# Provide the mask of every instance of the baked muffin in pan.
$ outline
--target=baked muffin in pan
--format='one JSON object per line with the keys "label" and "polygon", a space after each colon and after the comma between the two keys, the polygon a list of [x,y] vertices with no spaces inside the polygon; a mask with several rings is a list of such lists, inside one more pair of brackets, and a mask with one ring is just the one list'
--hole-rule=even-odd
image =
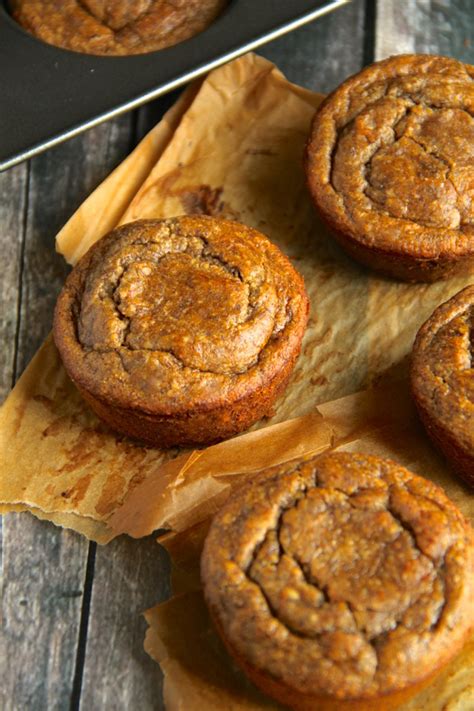
{"label": "baked muffin in pan", "polygon": [[210,443],[240,432],[269,412],[277,396],[284,390],[300,350],[307,321],[309,304],[302,279],[285,255],[262,234],[239,223],[202,216],[191,216],[160,220],[141,220],[119,227],[94,244],[71,272],[57,301],[54,319],[54,338],[66,370],[94,411],[115,430],[158,446]]}
{"label": "baked muffin in pan", "polygon": [[468,484],[474,487],[474,284],[458,293],[445,303],[439,306],[418,332],[413,349],[411,368],[411,387],[418,411],[429,435]]}
{"label": "baked muffin in pan", "polygon": [[65,49],[97,55],[125,55],[140,54],[162,49],[179,43],[203,31],[213,22],[227,4],[227,0],[50,0],[10,0],[9,4],[13,18],[29,32],[48,43]]}
{"label": "baked muffin in pan", "polygon": [[233,494],[213,520],[202,552],[201,569],[205,598],[225,646],[254,683],[266,693],[293,709],[308,711],[392,709],[424,687],[462,647],[474,624],[474,545],[472,529],[440,488],[391,461],[367,455],[348,453],[332,453],[304,462],[281,466],[265,472]]}
{"label": "baked muffin in pan", "polygon": [[347,80],[324,101],[315,116],[307,146],[305,163],[309,188],[316,209],[344,249],[357,260],[386,275],[409,281],[433,281],[474,267],[474,67],[450,58],[426,55],[399,55],[371,65]]}

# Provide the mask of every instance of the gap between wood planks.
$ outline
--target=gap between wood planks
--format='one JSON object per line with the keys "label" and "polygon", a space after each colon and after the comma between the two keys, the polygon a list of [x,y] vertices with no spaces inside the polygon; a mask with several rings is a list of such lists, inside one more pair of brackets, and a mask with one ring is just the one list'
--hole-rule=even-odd
{"label": "gap between wood planks", "polygon": [[12,367],[12,372],[11,387],[13,388],[16,382],[18,375],[19,344],[21,323],[22,293],[22,284],[24,268],[26,237],[28,215],[31,166],[29,160],[26,165],[26,177],[24,189],[24,198],[21,241],[18,280],[18,293],[16,315],[16,323],[14,349],[14,357]]}
{"label": "gap between wood planks", "polygon": [[78,711],[80,707],[80,701],[82,686],[82,680],[86,654],[88,627],[94,575],[95,563],[97,544],[90,541],[89,545],[87,561],[84,582],[81,614],[79,630],[79,635],[76,654],[75,667],[71,697],[71,711]]}

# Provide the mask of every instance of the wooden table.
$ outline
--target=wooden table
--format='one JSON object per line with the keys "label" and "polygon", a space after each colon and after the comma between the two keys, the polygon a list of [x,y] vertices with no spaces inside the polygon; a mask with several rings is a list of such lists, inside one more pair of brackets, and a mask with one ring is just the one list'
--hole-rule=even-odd
{"label": "wooden table", "polygon": [[[40,521],[27,514],[10,515],[4,519],[4,641],[0,707],[6,710],[101,709],[162,709],[160,668],[142,651],[146,624],[139,613],[169,596],[168,559],[152,538],[137,541],[123,537],[102,548],[73,533]],[[173,95],[98,127],[34,159],[0,175],[0,237],[2,254],[0,388],[4,398],[50,329],[54,302],[68,270],[65,262],[54,252],[54,235],[83,200],[129,152],[177,96]],[[350,5],[261,49],[260,53],[275,62],[291,80],[324,93],[371,60],[402,52],[444,53],[474,64],[474,2],[468,0],[354,0]]]}

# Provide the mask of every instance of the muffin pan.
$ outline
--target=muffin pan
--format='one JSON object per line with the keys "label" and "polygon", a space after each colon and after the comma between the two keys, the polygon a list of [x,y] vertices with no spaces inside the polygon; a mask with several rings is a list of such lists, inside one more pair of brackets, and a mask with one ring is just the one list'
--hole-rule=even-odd
{"label": "muffin pan", "polygon": [[216,67],[283,34],[346,4],[347,0],[258,0],[231,0],[228,8],[208,29],[193,38],[174,46],[148,54],[122,57],[105,57],[76,53],[46,44],[21,28],[9,15],[5,2],[0,7],[0,45],[2,56],[2,110],[0,114],[0,170],[6,169],[97,124],[127,111],[182,85]]}

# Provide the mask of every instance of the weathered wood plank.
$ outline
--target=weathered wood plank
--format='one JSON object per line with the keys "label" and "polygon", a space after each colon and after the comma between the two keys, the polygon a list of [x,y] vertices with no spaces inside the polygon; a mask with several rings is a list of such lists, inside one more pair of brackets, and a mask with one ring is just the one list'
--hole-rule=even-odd
{"label": "weathered wood plank", "polygon": [[28,165],[22,165],[0,175],[0,215],[2,254],[2,277],[0,281],[0,341],[2,345],[0,352],[0,402],[4,399],[11,388],[15,369],[15,346],[17,338],[20,286],[20,277],[22,265],[22,252],[24,237],[24,220],[26,205],[26,198],[28,179]]}
{"label": "weathered wood plank", "polygon": [[57,295],[63,284],[68,268],[62,256],[55,252],[54,243],[55,234],[73,212],[87,196],[129,152],[131,117],[127,116],[90,131],[78,138],[61,145],[31,161],[29,200],[26,224],[19,341],[19,376],[51,328],[53,310]]}
{"label": "weathered wood plank", "polygon": [[90,709],[161,709],[161,674],[158,666],[148,657],[143,648],[146,625],[142,612],[169,596],[169,569],[167,553],[156,543],[154,537],[138,541],[123,537],[104,547],[97,548],[83,679],[80,708],[86,711]]}
{"label": "weathered wood plank", "polygon": [[395,54],[416,52],[451,56],[469,63],[474,63],[474,5],[471,0],[379,0],[377,4],[375,55],[377,60]]}
{"label": "weathered wood plank", "polygon": [[[69,709],[74,680],[89,544],[77,534],[61,530],[27,515],[8,515],[4,521],[4,659],[10,660],[2,679],[3,709]],[[19,321],[8,328],[17,332],[16,372],[18,376],[50,329],[54,302],[68,268],[54,249],[54,235],[58,228],[84,198],[128,152],[131,120],[127,117],[116,122],[102,126],[31,161],[30,165],[15,170],[29,171],[28,192],[22,203],[15,192],[15,173],[6,173],[1,180],[9,182],[7,200],[12,204],[13,216],[9,218],[2,212],[1,250],[14,249],[6,240],[21,223],[23,244],[20,253],[12,254],[12,280],[21,278],[21,291],[17,298]],[[15,313],[14,297],[8,293],[10,313]]]}
{"label": "weathered wood plank", "polygon": [[378,60],[396,54],[415,52],[415,40],[413,32],[413,18],[419,0],[406,0],[402,2],[395,0],[380,0],[377,4],[375,48],[375,59]]}
{"label": "weathered wood plank", "polygon": [[342,7],[312,23],[258,49],[258,53],[274,62],[283,72],[289,80],[315,91],[326,93],[332,90],[349,75],[360,69],[363,63],[366,8],[366,0],[353,0],[350,4]]}
{"label": "weathered wood plank", "polygon": [[3,696],[2,709],[68,709],[73,679],[88,545],[78,534],[59,530],[26,514],[11,514],[4,520],[4,581],[3,585],[4,633],[3,653],[4,666],[1,689]]}
{"label": "weathered wood plank", "polygon": [[139,108],[135,115],[136,119],[135,124],[135,142],[138,143],[161,119],[164,114],[174,105],[181,94],[185,89],[179,88]]}

